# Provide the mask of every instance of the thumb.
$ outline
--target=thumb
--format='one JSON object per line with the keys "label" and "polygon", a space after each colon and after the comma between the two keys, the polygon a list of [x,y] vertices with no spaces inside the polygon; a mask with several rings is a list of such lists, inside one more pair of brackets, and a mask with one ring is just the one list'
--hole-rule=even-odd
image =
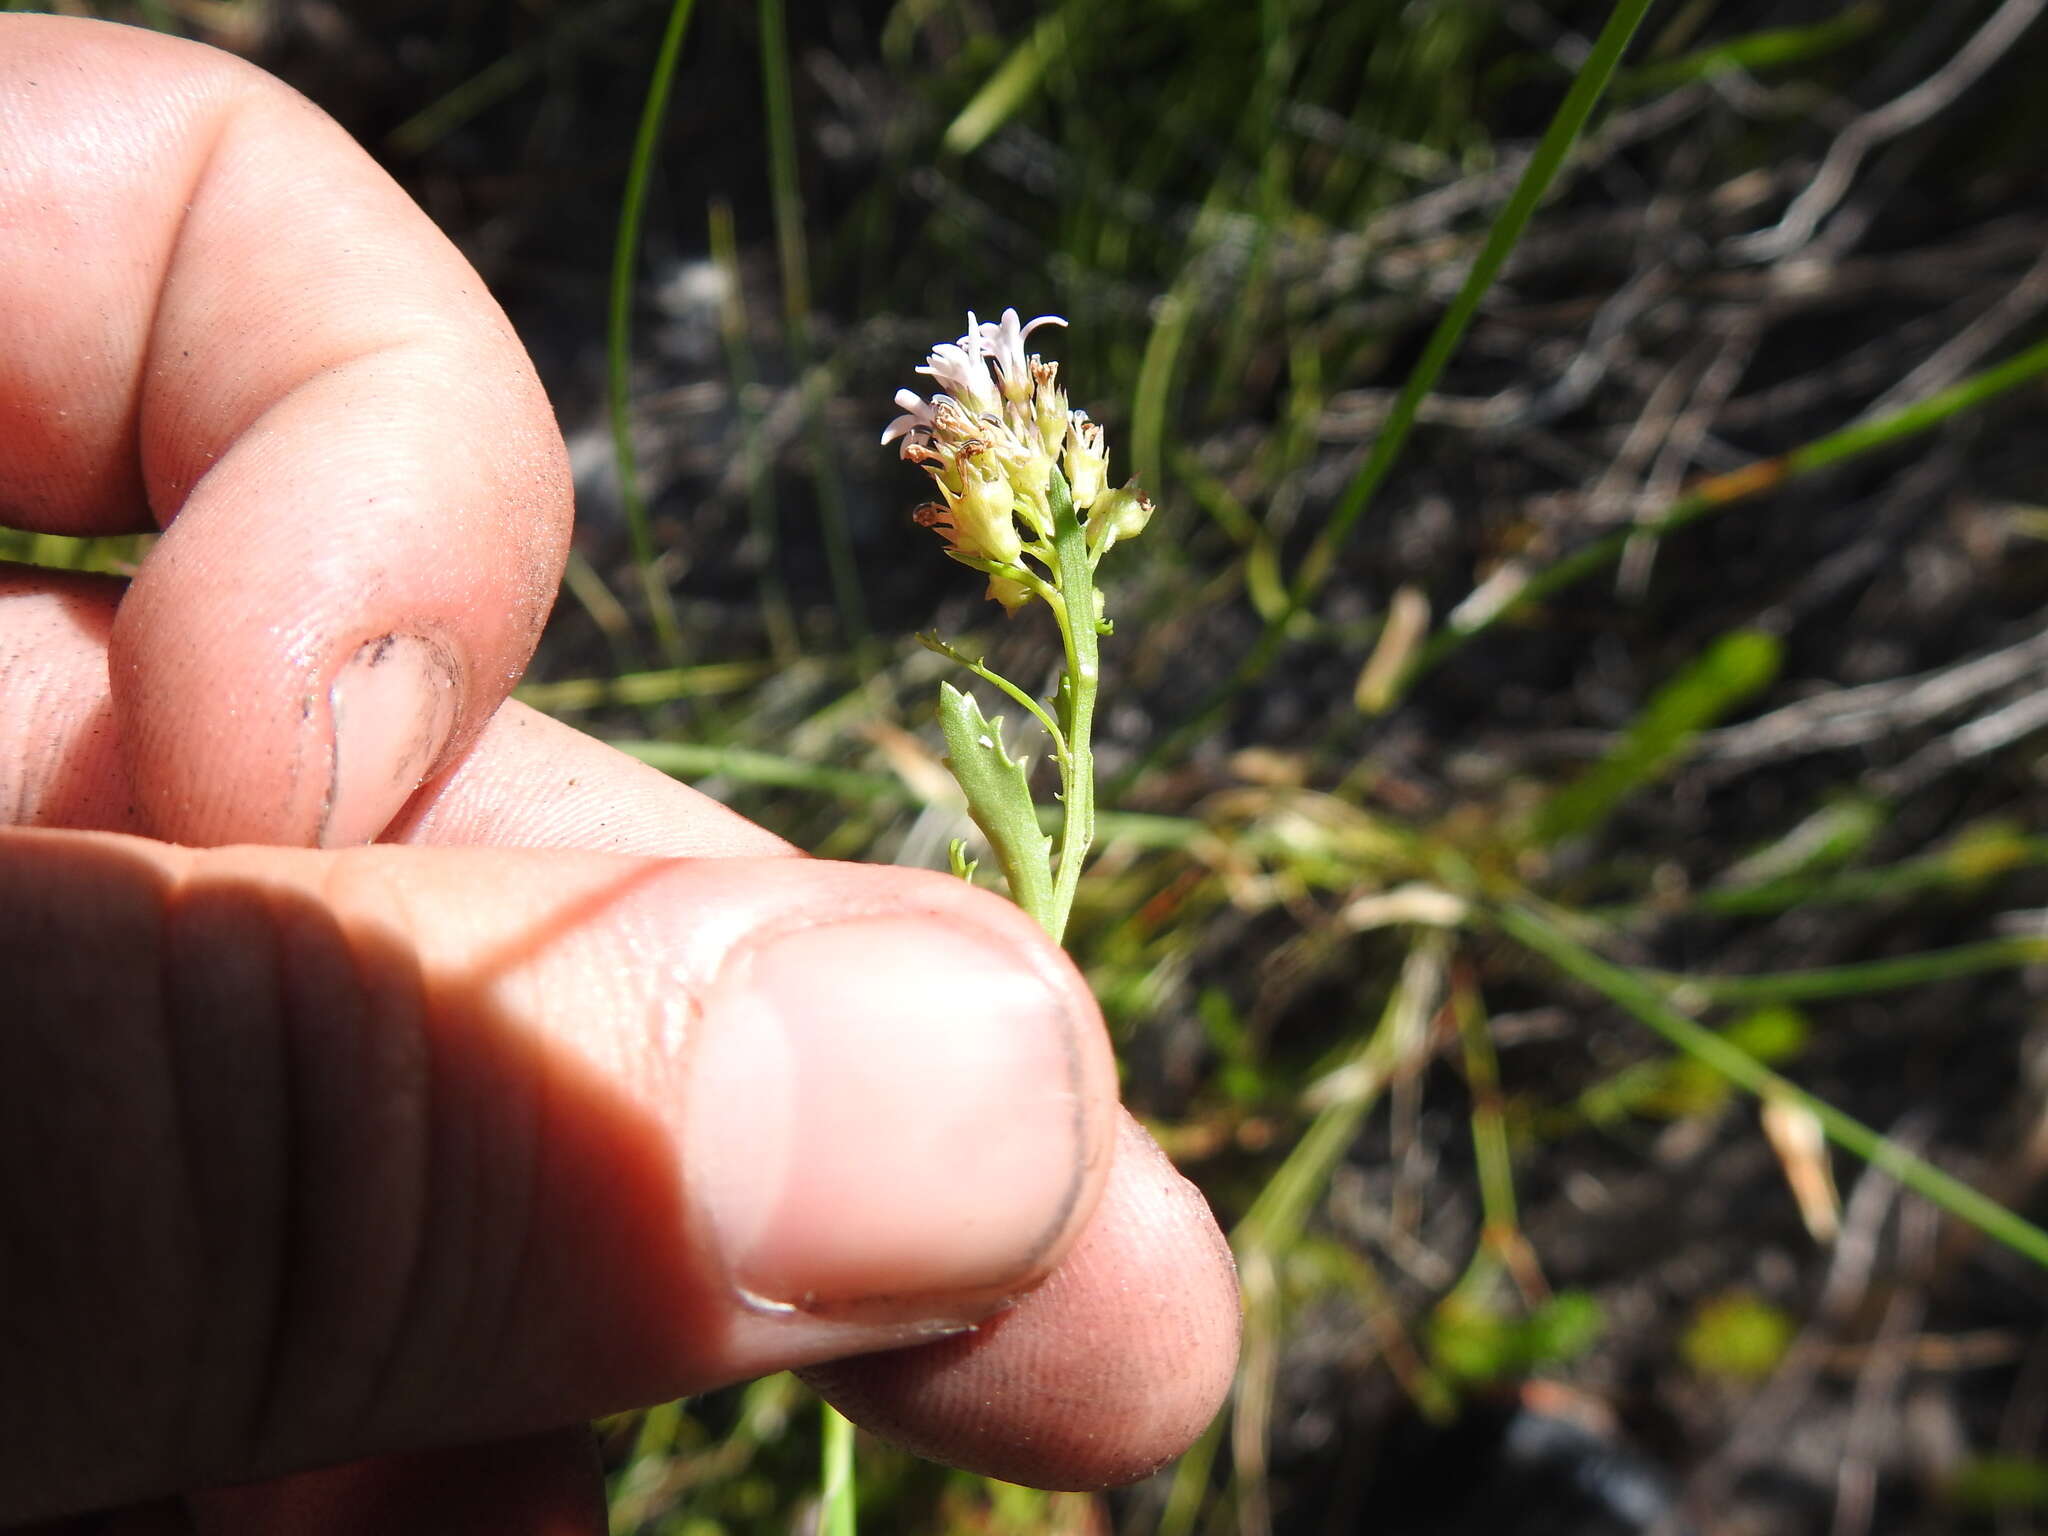
{"label": "thumb", "polygon": [[1115,1074],[1092,1002],[1068,964],[1015,908],[945,876],[783,859],[657,860],[554,851],[374,847],[333,854],[257,847],[194,851],[113,835],[0,831],[0,975],[19,979],[0,1045],[0,1356],[0,1524],[419,1445],[512,1435],[777,1369],[928,1339],[972,1323],[1049,1272],[1091,1212],[1111,1160]]}

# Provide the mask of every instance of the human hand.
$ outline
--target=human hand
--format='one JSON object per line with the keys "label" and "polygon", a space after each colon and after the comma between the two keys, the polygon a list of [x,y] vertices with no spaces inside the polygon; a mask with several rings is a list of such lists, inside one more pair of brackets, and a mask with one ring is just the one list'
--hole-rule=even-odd
{"label": "human hand", "polygon": [[869,1426],[927,1453],[1017,1481],[1088,1487],[1139,1475],[1183,1447],[1213,1412],[1231,1370],[1237,1306],[1226,1253],[1204,1206],[1120,1111],[1099,1017],[1072,967],[1008,904],[936,874],[812,862],[703,797],[503,698],[539,633],[565,547],[571,502],[560,440],[522,350],[472,270],[341,131],[275,80],[214,51],[100,23],[0,15],[0,520],[63,534],[166,530],[132,583],[0,568],[0,1518],[121,1531],[543,1533],[604,1529],[581,1419],[794,1365]]}

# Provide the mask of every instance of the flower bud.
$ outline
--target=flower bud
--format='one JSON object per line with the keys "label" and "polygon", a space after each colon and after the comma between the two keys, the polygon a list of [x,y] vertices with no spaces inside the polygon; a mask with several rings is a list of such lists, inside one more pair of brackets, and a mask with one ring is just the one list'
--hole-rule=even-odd
{"label": "flower bud", "polygon": [[1147,525],[1154,509],[1152,503],[1133,482],[1121,488],[1103,493],[1095,502],[1085,527],[1087,546],[1091,554],[1099,554],[1120,541],[1136,537]]}
{"label": "flower bud", "polygon": [[1008,615],[1013,615],[1032,600],[1033,594],[1025,584],[1012,578],[993,574],[989,579],[984,597],[1000,604]]}
{"label": "flower bud", "polygon": [[960,464],[964,484],[957,497],[941,485],[953,515],[955,532],[951,542],[961,553],[1013,564],[1022,556],[1022,544],[1012,514],[1015,493],[993,453],[980,453],[970,459],[963,455]]}
{"label": "flower bud", "polygon": [[1064,471],[1077,512],[1089,510],[1105,486],[1108,456],[1103,446],[1103,430],[1101,426],[1087,421],[1084,411],[1071,412],[1065,440]]}
{"label": "flower bud", "polygon": [[1034,424],[1039,442],[1045,452],[1054,455],[1058,453],[1068,427],[1067,397],[1057,384],[1057,365],[1034,360],[1032,367],[1034,386],[1032,405],[1035,419]]}

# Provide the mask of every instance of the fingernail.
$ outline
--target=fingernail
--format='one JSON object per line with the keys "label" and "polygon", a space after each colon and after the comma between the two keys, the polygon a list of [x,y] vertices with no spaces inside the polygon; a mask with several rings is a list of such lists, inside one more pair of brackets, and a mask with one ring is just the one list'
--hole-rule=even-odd
{"label": "fingernail", "polygon": [[1036,1277],[1073,1217],[1085,1177],[1086,1129],[1078,1024],[1051,982],[994,939],[907,917],[887,916],[784,933],[733,957],[708,997],[691,1063],[687,1130],[692,1178],[735,1287],[753,1302],[815,1313],[930,1318],[985,1312],[991,1299]]}
{"label": "fingernail", "polygon": [[422,637],[390,634],[362,645],[344,666],[331,687],[329,697],[334,736],[334,765],[327,810],[318,842],[324,847],[348,847],[373,841],[432,771],[453,727],[457,707],[453,673],[442,650]]}

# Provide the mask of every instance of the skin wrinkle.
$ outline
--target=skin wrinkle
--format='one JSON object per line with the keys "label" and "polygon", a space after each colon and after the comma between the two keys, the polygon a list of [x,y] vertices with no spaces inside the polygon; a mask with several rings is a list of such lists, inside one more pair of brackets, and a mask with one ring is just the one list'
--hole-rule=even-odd
{"label": "skin wrinkle", "polygon": [[[609,881],[580,895],[552,896],[507,925],[495,924],[480,951],[468,937],[458,941],[453,954],[425,972],[436,1015],[444,1022],[434,1038],[468,1068],[438,1078],[455,1084],[450,1112],[472,1146],[481,1145],[491,1156],[475,1165],[481,1184],[443,1177],[439,1188],[466,1203],[467,1214],[486,1220],[490,1240],[473,1245],[501,1260],[508,1246],[502,1235],[517,1228],[519,1250],[493,1310],[531,1328],[534,1318],[558,1307],[559,1264],[541,1265],[533,1212],[540,1208],[536,1189],[549,1189],[548,1220],[559,1231],[562,1180],[588,1177],[583,1164],[542,1155],[548,1147],[579,1147],[587,1138],[576,1117],[588,1113],[587,1101],[568,1082],[593,1071],[600,1080],[633,1081],[630,1065],[587,1049],[614,1036],[606,1030],[587,1040],[579,1031],[534,1037],[530,1059],[519,1051],[523,1030],[506,1034],[504,1020],[546,1018],[559,1007],[552,995],[562,978],[545,973],[548,952],[573,936],[579,944],[603,935],[602,919],[627,891],[666,874],[665,866],[638,862],[620,867]],[[417,1412],[445,1382],[501,1377],[522,1358],[507,1342],[511,1323],[486,1321],[480,1305],[446,1307],[450,1328],[431,1315],[418,1319],[418,1334],[434,1343],[441,1368],[419,1378],[409,1398]],[[392,900],[380,897],[381,878],[367,886],[335,884],[333,899],[356,909],[369,905],[402,925],[421,896],[403,880],[394,881]],[[367,849],[341,856],[340,864],[384,873],[401,867]],[[547,1131],[541,1120],[556,1089],[569,1092],[561,1134]],[[519,1149],[521,1172],[507,1179],[502,1148],[508,1142]],[[515,1119],[504,1112],[512,1094],[540,1096]],[[477,1072],[478,1053],[505,1053],[501,1065]],[[488,1143],[475,1142],[478,1128],[489,1131]],[[549,1360],[563,1343],[550,1337]],[[425,1354],[407,1358],[415,1370]],[[604,968],[593,956],[592,973]]]}
{"label": "skin wrinkle", "polygon": [[[202,1295],[218,1258],[210,1249],[208,1224],[204,1218],[199,1146],[185,1076],[179,1069],[185,1032],[178,1028],[172,929],[179,891],[175,883],[165,893],[153,956],[157,994],[162,1001],[157,1021],[165,1067],[163,1076],[170,1115],[176,1131],[177,1163],[183,1174],[173,1186],[186,1194],[194,1235],[193,1264]],[[206,1375],[204,1309],[195,1306],[189,1321],[182,1363],[182,1390],[177,1392],[164,1443],[182,1447],[177,1459],[187,1466],[196,1461],[191,1437],[203,1421],[195,1400]]]}
{"label": "skin wrinkle", "polygon": [[[261,915],[255,927],[245,920],[236,926],[236,970],[245,969],[251,940],[260,936],[267,963],[262,968],[268,1004],[239,1014],[230,1033],[214,1033],[209,1043],[246,1061],[255,1055],[250,1046],[261,1040],[274,1097],[244,1099],[248,1113],[261,1118],[262,1158],[235,1159],[237,1147],[216,1148],[215,1158],[227,1156],[230,1163],[218,1180],[229,1199],[208,1199],[203,1187],[197,1188],[199,1203],[220,1205],[210,1226],[216,1232],[243,1232],[252,1213],[237,1206],[232,1197],[248,1193],[237,1175],[254,1168],[280,1209],[288,1209],[298,1163],[292,1136],[294,1075],[289,1069],[281,950],[273,905],[262,890],[236,893],[238,911]],[[284,1282],[290,1272],[291,1222],[274,1220],[256,1224],[273,1238],[265,1257],[253,1254],[242,1262],[258,1264],[252,1289],[219,1272],[230,1260],[216,1257],[202,1280],[210,1296],[228,1289],[236,1299],[235,1315],[225,1319],[209,1308],[211,1319],[221,1323],[227,1343],[247,1343],[232,1353],[252,1366],[246,1389],[237,1394],[244,1407],[232,1425],[214,1415],[195,1415],[184,1436],[188,1474],[202,1480],[224,1468],[249,1465],[263,1445],[286,1322]],[[213,896],[196,860],[187,860],[165,896],[168,964],[202,978],[219,974],[208,953],[219,940],[216,929],[205,930],[194,954],[190,907]],[[187,999],[186,1019],[173,1019],[181,1038],[198,1038],[192,1011],[203,1009],[216,1024],[222,1000],[209,988],[194,998],[180,980],[174,994]],[[201,1358],[188,1392],[219,1386],[227,1359]],[[213,1077],[217,1064],[203,1054],[184,1073],[188,1084]],[[212,1420],[217,1443],[205,1448],[192,1440]],[[213,1246],[232,1250],[238,1245],[231,1239]]]}
{"label": "skin wrinkle", "polygon": [[[261,1363],[260,1380],[250,1400],[250,1411],[241,1454],[248,1465],[265,1465],[282,1436],[279,1427],[288,1414],[284,1398],[286,1343],[291,1336],[292,1296],[296,1277],[302,1272],[310,1219],[306,1199],[290,1197],[302,1187],[308,1161],[305,1077],[288,976],[293,959],[281,931],[275,934],[280,964],[276,1038],[279,1050],[277,1119],[281,1132],[276,1144],[281,1187],[286,1193],[282,1218],[276,1222],[276,1252],[269,1268],[274,1294],[266,1337],[256,1357]],[[266,914],[276,919],[275,905],[265,898]]]}
{"label": "skin wrinkle", "polygon": [[[534,1256],[534,1212],[546,1145],[537,1103],[545,1091],[528,1078],[514,1077],[509,1086],[495,1077],[486,1089],[497,1096],[491,1117],[496,1128],[487,1148],[474,1134],[465,1135],[451,1178],[446,1155],[436,1161],[443,1174],[436,1187],[445,1200],[462,1209],[455,1223],[468,1238],[466,1262],[458,1263],[446,1305],[453,1318],[445,1330],[435,1330],[429,1313],[415,1332],[436,1345],[442,1362],[432,1391],[420,1394],[431,1403],[459,1384],[467,1368],[495,1369],[519,1349],[512,1329]],[[506,1131],[516,1097],[519,1135]],[[507,1150],[517,1156],[516,1174],[508,1169]],[[473,1122],[464,1115],[462,1123],[473,1130]]]}
{"label": "skin wrinkle", "polygon": [[[286,1321],[284,1284],[290,1272],[290,1221],[275,1219],[275,1213],[289,1210],[296,1169],[291,1131],[293,1075],[290,1068],[282,953],[270,902],[260,899],[269,963],[266,976],[269,1007],[260,1015],[267,1079],[280,1093],[269,1105],[264,1130],[265,1149],[270,1155],[261,1165],[272,1202],[271,1243],[257,1257],[256,1293],[260,1299],[261,1328],[247,1355],[252,1369],[244,1392],[238,1439],[229,1444],[227,1465],[247,1464],[261,1444],[266,1405],[272,1398]],[[230,1318],[226,1324],[231,1332],[238,1320]],[[232,1221],[242,1213],[223,1213]]]}
{"label": "skin wrinkle", "polygon": [[[249,1465],[274,1465],[293,1438],[296,1382],[292,1380],[307,1329],[306,1277],[312,1269],[313,1236],[327,1210],[309,1186],[314,1161],[312,1101],[317,1074],[305,1035],[304,974],[309,969],[302,939],[287,929],[278,906],[265,895],[262,906],[274,925],[279,956],[280,987],[277,1034],[282,1069],[277,1080],[281,1134],[276,1145],[286,1193],[283,1218],[276,1224],[278,1247],[270,1270],[276,1295],[266,1340],[258,1355],[263,1367],[261,1384],[254,1396],[241,1456]],[[335,1007],[339,992],[328,991],[326,1006]]]}
{"label": "skin wrinkle", "polygon": [[[155,287],[142,347],[138,348],[128,416],[131,424],[128,434],[136,483],[143,488],[149,520],[160,528],[168,523],[184,500],[182,495],[177,496],[173,505],[160,506],[145,461],[144,446],[149,439],[145,429],[144,412],[148,394],[146,382],[158,369],[158,329],[170,283],[168,276]],[[180,211],[167,246],[162,271],[174,273],[200,188],[204,185],[233,115],[224,109],[216,119],[180,202]]]}
{"label": "skin wrinkle", "polygon": [[[401,1239],[405,1243],[404,1275],[398,1287],[393,1326],[383,1348],[380,1363],[372,1370],[365,1398],[365,1420],[375,1422],[392,1395],[392,1378],[401,1360],[408,1334],[418,1329],[424,1310],[420,1299],[424,1288],[429,1231],[445,1232],[439,1221],[443,1207],[445,1160],[438,1152],[436,1131],[442,1123],[435,1114],[437,1075],[432,1045],[422,1037],[418,1054],[418,1098],[421,1152],[414,1160],[416,1198],[407,1203],[414,1219],[404,1224]],[[404,932],[417,921],[398,882],[380,882],[394,910],[395,925]],[[414,1017],[423,1021],[429,1015],[424,977],[415,969],[407,976],[419,1001]],[[322,896],[334,901],[346,864],[338,863],[323,882]],[[360,950],[351,943],[351,957],[361,964]]]}
{"label": "skin wrinkle", "polygon": [[[350,925],[341,934],[352,966],[366,978],[365,995],[376,999],[366,1011],[367,1038],[378,1054],[369,1079],[371,1098],[383,1105],[371,1151],[396,1148],[397,1169],[381,1181],[385,1189],[400,1192],[403,1210],[393,1224],[403,1246],[385,1289],[390,1300],[377,1321],[387,1360],[403,1358],[406,1338],[418,1318],[408,1304],[412,1287],[424,1272],[418,1257],[437,1248],[428,1238],[437,1197],[447,1184],[437,1133],[446,1122],[433,1114],[433,1095],[438,1081],[436,1051],[437,1022],[427,1000],[425,979],[405,946],[389,946],[399,965],[372,962],[366,952],[364,929]],[[360,1422],[364,1427],[391,1422],[378,1387],[381,1370],[365,1371]],[[472,1263],[455,1266],[459,1275],[473,1270],[479,1245],[474,1242],[455,1251]],[[382,1202],[371,1211],[385,1227]]]}
{"label": "skin wrinkle", "polygon": [[[491,987],[476,987],[470,975],[433,976],[410,946],[394,945],[407,967],[403,983],[416,1001],[412,1017],[435,1024],[418,1032],[418,1158],[418,1199],[408,1202],[410,1251],[390,1338],[365,1394],[365,1425],[409,1428],[473,1374],[492,1372],[515,1353],[509,1338],[532,1257],[532,1212],[545,1169],[535,1097],[546,1074],[512,1071],[484,1043],[503,1027],[482,1016],[545,1017],[543,999],[530,995],[518,1004],[504,996],[504,976]],[[376,859],[343,856],[324,880],[324,897],[339,909],[379,912],[378,934],[409,934],[420,924],[415,893]],[[363,929],[349,928],[350,949],[359,966],[370,942]],[[507,1149],[515,1149],[523,1176],[506,1178]],[[517,1117],[507,1111],[514,1098],[523,1109]],[[499,1263],[506,1250],[515,1254],[510,1267]]]}
{"label": "skin wrinkle", "polygon": [[[516,1320],[529,1311],[524,1301],[530,1277],[535,1273],[539,1226],[534,1215],[540,1208],[545,1169],[533,1136],[526,1141],[525,1176],[516,1182],[522,1197],[516,1206],[518,1238],[509,1246],[513,1256],[509,1284],[500,1287],[495,1317],[481,1333],[489,1342],[482,1356],[491,1362],[515,1358],[520,1345],[514,1330]],[[527,1117],[536,1130],[547,1123],[545,1113],[537,1110]]]}

